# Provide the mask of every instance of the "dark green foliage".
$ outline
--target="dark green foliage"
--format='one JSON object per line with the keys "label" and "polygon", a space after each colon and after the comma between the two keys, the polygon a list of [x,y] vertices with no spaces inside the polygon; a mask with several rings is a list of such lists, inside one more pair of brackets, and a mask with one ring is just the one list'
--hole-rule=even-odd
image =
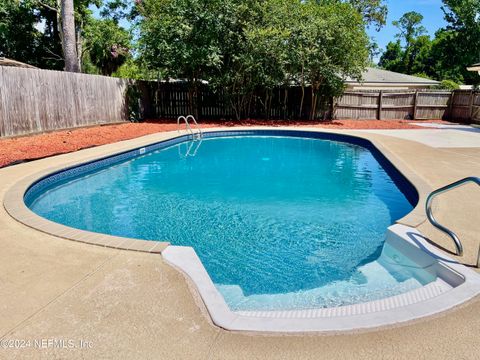
{"label": "dark green foliage", "polygon": [[419,14],[411,12],[406,14],[398,21],[393,23],[399,28],[398,38],[404,43],[389,43],[378,64],[388,70],[411,74],[422,73],[434,79],[441,80],[450,80],[457,83],[465,83],[475,85],[480,82],[480,77],[476,73],[467,71],[467,67],[480,61],[480,0],[443,0],[445,17],[448,24],[445,28],[438,30],[433,40],[424,34],[425,30],[421,24],[423,17]]}
{"label": "dark green foliage", "polygon": [[303,87],[308,84],[314,89],[312,101],[316,104],[320,93],[336,94],[343,91],[343,78],[348,76],[359,78],[368,61],[368,39],[364,30],[365,23],[360,13],[351,5],[337,1],[257,0],[145,0],[137,7],[142,17],[140,21],[140,47],[141,55],[152,69],[159,69],[167,77],[187,79],[191,85],[190,99],[194,99],[199,79],[206,80],[217,90],[224,93],[239,119],[247,111],[255,89],[262,88],[266,92],[262,104],[268,108],[271,97],[270,92],[275,86],[297,84]]}
{"label": "dark green foliage", "polygon": [[101,74],[109,76],[125,63],[130,56],[130,49],[131,43],[130,34],[116,23],[116,21],[109,19],[99,19],[89,18],[84,30],[84,45],[85,55],[91,63],[97,67]]}
{"label": "dark green foliage", "polygon": [[[63,58],[58,30],[57,15],[55,11],[44,6],[38,6],[37,2],[33,0],[18,1],[16,0],[2,0],[0,3],[0,56],[2,56],[43,68],[59,69],[63,68]],[[42,27],[43,31],[38,30]]]}

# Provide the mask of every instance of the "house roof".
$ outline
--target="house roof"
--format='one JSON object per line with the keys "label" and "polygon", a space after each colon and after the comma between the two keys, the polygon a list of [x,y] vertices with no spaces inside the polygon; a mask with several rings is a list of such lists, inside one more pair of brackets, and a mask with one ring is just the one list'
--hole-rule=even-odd
{"label": "house roof", "polygon": [[469,71],[480,71],[480,63],[478,63],[473,65],[469,67],[467,67],[468,72]]}
{"label": "house roof", "polygon": [[376,68],[367,68],[362,74],[362,82],[349,78],[345,79],[347,84],[389,84],[412,85],[425,85],[434,86],[440,83],[437,81],[395,72],[385,70]]}
{"label": "house roof", "polygon": [[28,64],[24,63],[11,59],[6,58],[4,57],[0,57],[0,66],[9,66],[18,67],[31,68],[36,69],[36,67]]}

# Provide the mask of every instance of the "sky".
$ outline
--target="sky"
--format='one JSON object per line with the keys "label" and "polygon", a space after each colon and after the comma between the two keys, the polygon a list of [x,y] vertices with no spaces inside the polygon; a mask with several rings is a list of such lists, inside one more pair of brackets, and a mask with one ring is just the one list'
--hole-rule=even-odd
{"label": "sky", "polygon": [[388,12],[387,25],[378,32],[373,28],[368,30],[369,35],[375,39],[381,49],[385,49],[385,48],[389,41],[395,40],[394,36],[398,31],[392,24],[393,20],[398,20],[403,14],[412,11],[416,11],[424,16],[423,25],[427,30],[429,35],[433,37],[436,31],[440,28],[446,25],[441,7],[442,5],[442,0],[387,0]]}

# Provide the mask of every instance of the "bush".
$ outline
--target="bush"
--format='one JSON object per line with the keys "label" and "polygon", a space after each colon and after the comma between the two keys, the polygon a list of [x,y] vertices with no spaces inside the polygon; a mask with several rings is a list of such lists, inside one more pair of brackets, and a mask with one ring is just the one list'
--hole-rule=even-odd
{"label": "bush", "polygon": [[448,80],[442,80],[440,84],[436,87],[437,89],[456,90],[460,89],[460,85],[455,82],[455,81],[446,79]]}

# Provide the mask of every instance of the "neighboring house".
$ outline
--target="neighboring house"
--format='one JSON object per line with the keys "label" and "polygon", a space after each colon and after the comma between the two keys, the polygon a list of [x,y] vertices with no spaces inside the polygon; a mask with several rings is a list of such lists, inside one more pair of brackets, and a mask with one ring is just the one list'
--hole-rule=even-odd
{"label": "neighboring house", "polygon": [[478,64],[475,64],[469,67],[467,67],[467,70],[473,72],[478,72],[479,76],[480,74],[480,63],[476,63]]}
{"label": "neighboring house", "polygon": [[0,66],[11,66],[16,67],[31,68],[36,69],[36,67],[31,65],[14,60],[13,59],[9,59],[4,57],[0,57]]}
{"label": "neighboring house", "polygon": [[361,82],[348,78],[345,82],[347,86],[347,90],[392,90],[425,89],[431,88],[440,84],[440,82],[423,78],[385,70],[376,68],[368,68],[362,75],[363,80]]}

